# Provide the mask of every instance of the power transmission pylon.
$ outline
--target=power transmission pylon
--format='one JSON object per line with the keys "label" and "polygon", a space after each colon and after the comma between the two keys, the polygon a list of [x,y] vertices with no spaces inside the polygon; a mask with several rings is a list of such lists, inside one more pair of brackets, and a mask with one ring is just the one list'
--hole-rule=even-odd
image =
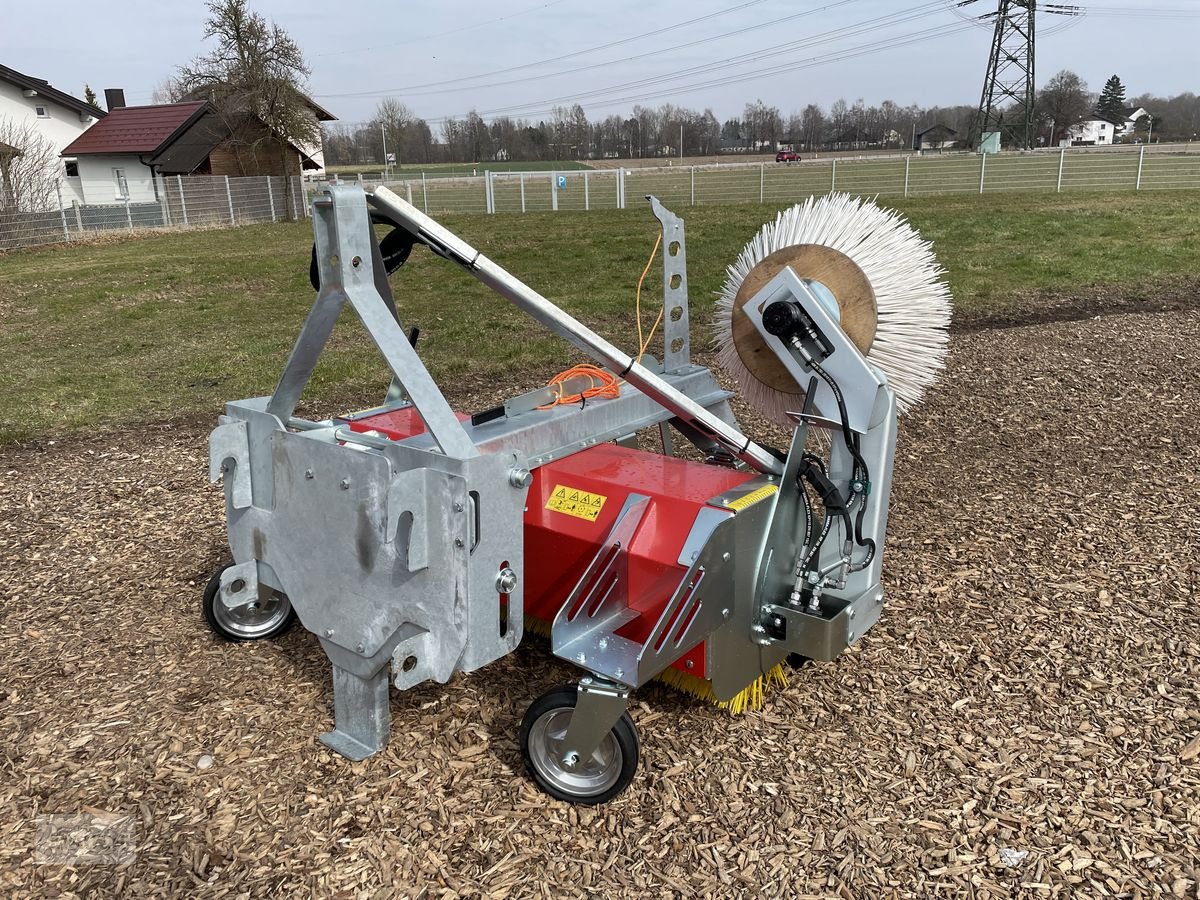
{"label": "power transmission pylon", "polygon": [[[999,0],[990,58],[972,141],[976,147],[988,132],[1001,132],[1001,146],[1013,146],[1023,149],[1032,149],[1034,138],[1035,76],[1035,14],[1038,0]],[[1007,101],[1015,103],[1015,108],[1004,109]]]}

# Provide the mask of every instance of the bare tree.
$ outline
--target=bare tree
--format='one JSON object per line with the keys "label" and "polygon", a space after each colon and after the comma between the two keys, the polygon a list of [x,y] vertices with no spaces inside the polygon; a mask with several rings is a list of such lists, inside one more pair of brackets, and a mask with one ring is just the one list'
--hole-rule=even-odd
{"label": "bare tree", "polygon": [[215,39],[216,47],[179,69],[176,80],[183,96],[210,100],[232,135],[230,139],[245,174],[258,169],[260,155],[276,153],[285,174],[295,158],[292,148],[318,143],[321,133],[305,90],[309,71],[299,47],[283,28],[249,9],[247,0],[208,0],[209,17],[205,24],[204,39]]}
{"label": "bare tree", "polygon": [[59,171],[62,163],[53,144],[41,134],[33,123],[23,123],[0,116],[0,213],[39,211],[54,208],[59,182]]}
{"label": "bare tree", "polygon": [[22,245],[27,238],[33,238],[44,226],[44,217],[36,214],[56,207],[56,193],[59,183],[58,172],[62,164],[52,143],[42,135],[32,123],[22,123],[0,116],[0,250]]}
{"label": "bare tree", "polygon": [[1086,82],[1077,74],[1069,70],[1062,70],[1050,79],[1037,95],[1037,110],[1040,118],[1052,120],[1051,145],[1056,144],[1058,135],[1066,135],[1069,129],[1090,112],[1092,105]]}

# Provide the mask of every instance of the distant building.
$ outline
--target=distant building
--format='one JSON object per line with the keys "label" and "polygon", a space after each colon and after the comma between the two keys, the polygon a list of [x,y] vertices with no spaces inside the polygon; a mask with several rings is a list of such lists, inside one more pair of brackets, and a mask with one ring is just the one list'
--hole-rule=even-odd
{"label": "distant building", "polygon": [[1068,140],[1072,146],[1107,146],[1116,142],[1129,123],[1124,116],[1108,116],[1094,114],[1085,118],[1068,129]]}
{"label": "distant building", "polygon": [[54,88],[48,82],[0,65],[0,121],[7,120],[19,126],[31,125],[54,146],[54,152],[58,153],[105,114],[102,109]]}
{"label": "distant building", "polygon": [[76,159],[77,177],[66,179],[75,199],[87,204],[151,202],[159,198],[156,176],[195,175],[247,176],[252,175],[296,175],[305,170],[319,170],[322,166],[308,154],[289,142],[283,154],[266,125],[256,118],[248,118],[233,126],[219,115],[213,105],[206,100],[132,107],[122,106],[123,97],[117,98],[107,116],[63,149],[63,156]]}
{"label": "distant building", "polygon": [[914,149],[921,151],[932,150],[939,151],[957,148],[959,144],[959,136],[957,131],[942,123],[937,123],[916,133],[916,143]]}
{"label": "distant building", "polygon": [[[106,114],[102,109],[54,88],[46,81],[0,65],[0,133],[15,145],[0,143],[0,206],[6,206],[14,202],[13,198],[22,192],[14,189],[14,160],[22,156],[29,148],[20,146],[22,135],[32,133],[49,143],[54,157]],[[75,161],[68,159],[66,169],[53,165],[46,173],[48,179],[62,179]]]}

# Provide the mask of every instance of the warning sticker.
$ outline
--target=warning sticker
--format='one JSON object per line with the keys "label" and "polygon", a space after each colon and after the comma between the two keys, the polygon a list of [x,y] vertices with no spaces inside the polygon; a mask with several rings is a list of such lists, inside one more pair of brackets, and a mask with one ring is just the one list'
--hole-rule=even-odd
{"label": "warning sticker", "polygon": [[590,521],[596,521],[607,499],[607,496],[581,490],[558,484],[554,488],[544,508]]}
{"label": "warning sticker", "polygon": [[778,491],[778,486],[774,485],[766,485],[733,500],[725,501],[724,504],[726,508],[736,511],[740,511],[761,501],[774,494]]}

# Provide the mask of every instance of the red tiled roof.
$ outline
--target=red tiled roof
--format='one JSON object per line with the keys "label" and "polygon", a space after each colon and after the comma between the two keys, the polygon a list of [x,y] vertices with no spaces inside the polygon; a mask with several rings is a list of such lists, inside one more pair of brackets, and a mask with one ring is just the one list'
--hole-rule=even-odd
{"label": "red tiled roof", "polygon": [[112,111],[64,149],[62,156],[96,154],[152,153],[209,104],[205,100],[182,103],[119,108]]}

